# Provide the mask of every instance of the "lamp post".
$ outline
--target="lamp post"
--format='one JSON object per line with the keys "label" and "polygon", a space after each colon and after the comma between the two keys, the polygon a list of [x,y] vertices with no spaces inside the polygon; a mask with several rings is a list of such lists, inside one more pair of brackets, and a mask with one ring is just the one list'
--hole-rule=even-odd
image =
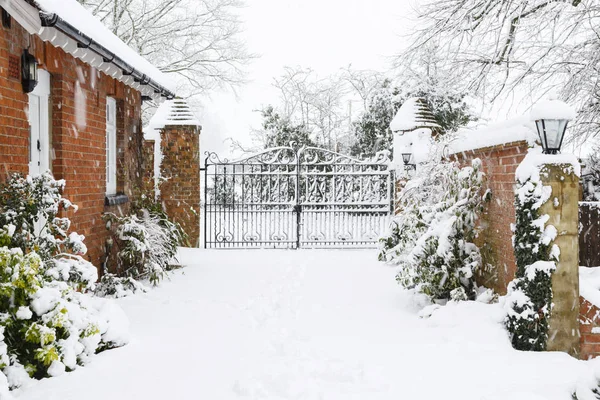
{"label": "lamp post", "polygon": [[26,48],[21,57],[21,76],[23,91],[26,93],[30,93],[34,90],[37,85],[38,81],[38,64],[36,59],[33,55],[32,56]]}
{"label": "lamp post", "polygon": [[534,106],[531,112],[531,120],[535,122],[537,130],[542,146],[544,154],[555,154],[559,153],[563,142],[568,122],[574,119],[576,114],[572,107],[557,99],[543,100]]}

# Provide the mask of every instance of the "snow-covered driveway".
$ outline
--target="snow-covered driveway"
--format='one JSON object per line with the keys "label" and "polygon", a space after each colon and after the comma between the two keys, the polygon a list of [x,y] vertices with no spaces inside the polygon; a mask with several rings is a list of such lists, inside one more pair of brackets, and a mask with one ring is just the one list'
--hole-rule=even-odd
{"label": "snow-covered driveway", "polygon": [[188,251],[183,256],[190,265],[160,287],[147,294],[119,300],[131,320],[132,342],[125,347],[100,354],[87,366],[60,377],[37,382],[17,392],[17,399],[69,400],[290,399],[316,400],[439,399],[568,399],[576,381],[590,375],[590,363],[576,361],[563,354],[520,353],[512,350],[500,323],[502,316],[500,306],[475,303],[453,304],[435,312],[431,318],[418,318],[415,297],[401,290],[394,280],[395,270],[376,262],[374,251]]}

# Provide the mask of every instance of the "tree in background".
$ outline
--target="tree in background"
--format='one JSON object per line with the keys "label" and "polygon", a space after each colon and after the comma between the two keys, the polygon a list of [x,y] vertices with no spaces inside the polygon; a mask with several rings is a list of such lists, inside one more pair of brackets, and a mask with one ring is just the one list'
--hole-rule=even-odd
{"label": "tree in background", "polygon": [[391,155],[393,136],[389,127],[391,122],[403,101],[398,88],[393,87],[390,80],[386,80],[372,93],[367,101],[366,109],[362,114],[357,121],[354,122],[353,127],[355,138],[355,142],[351,148],[351,155],[358,157],[372,157],[381,151],[388,150]]}
{"label": "tree in background", "polygon": [[293,145],[297,147],[313,147],[317,144],[311,139],[309,131],[302,125],[292,123],[289,118],[283,117],[276,112],[272,106],[269,106],[260,112],[263,118],[262,131],[260,131],[261,140],[264,148],[280,147]]}
{"label": "tree in background", "polygon": [[176,74],[183,79],[178,94],[185,96],[206,92],[218,86],[228,85],[234,86],[244,82],[243,67],[253,56],[248,53],[245,45],[239,36],[241,32],[241,22],[235,12],[244,4],[239,0],[78,0],[125,42],[165,73]]}
{"label": "tree in background", "polygon": [[351,149],[351,154],[358,157],[372,157],[382,151],[389,151],[392,155],[393,134],[389,128],[390,124],[398,110],[406,99],[413,97],[419,97],[425,99],[433,113],[437,123],[441,126],[443,132],[451,133],[477,119],[474,115],[465,101],[465,95],[454,93],[445,89],[442,91],[434,80],[422,82],[414,89],[404,91],[400,88],[392,85],[392,81],[385,79],[377,90],[373,91],[365,111],[353,125],[354,134],[356,141]]}
{"label": "tree in background", "polygon": [[600,201],[600,146],[596,146],[588,157],[584,162],[585,167],[582,175],[583,187],[584,201]]}
{"label": "tree in background", "polygon": [[281,121],[289,121],[290,126],[300,127],[307,132],[313,142],[322,147],[334,150],[339,150],[339,140],[348,133],[349,119],[346,101],[349,91],[347,83],[339,72],[322,78],[309,68],[293,67],[286,67],[282,75],[274,79],[273,85],[279,92],[280,101],[278,107],[274,109],[274,113],[280,116]]}
{"label": "tree in background", "polygon": [[487,104],[496,100],[520,102],[530,95],[529,102],[533,103],[550,91],[560,92],[562,98],[576,106],[579,112],[577,120],[573,127],[575,138],[582,142],[600,134],[600,92],[598,88],[598,77],[600,73],[600,42],[598,38],[600,22],[600,3],[596,1],[574,0],[448,0],[444,1],[426,0],[418,10],[418,27],[412,45],[398,57],[398,67],[402,70],[418,63],[434,49],[441,65],[447,70],[453,72],[453,85],[478,96]]}

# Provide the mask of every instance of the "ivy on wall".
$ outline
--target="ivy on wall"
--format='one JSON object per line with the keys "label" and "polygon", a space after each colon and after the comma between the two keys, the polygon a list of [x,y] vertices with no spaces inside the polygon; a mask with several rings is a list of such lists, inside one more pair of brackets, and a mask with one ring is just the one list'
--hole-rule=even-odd
{"label": "ivy on wall", "polygon": [[505,305],[507,312],[505,323],[510,334],[513,347],[518,350],[545,351],[548,339],[549,321],[552,304],[552,274],[555,269],[559,254],[558,246],[550,244],[556,237],[556,229],[547,223],[549,216],[540,212],[540,207],[549,200],[552,191],[551,187],[543,185],[540,179],[540,169],[536,167],[517,180],[517,188],[515,200],[516,216],[516,223],[513,228],[514,232],[513,242],[517,266],[516,277],[509,285]]}

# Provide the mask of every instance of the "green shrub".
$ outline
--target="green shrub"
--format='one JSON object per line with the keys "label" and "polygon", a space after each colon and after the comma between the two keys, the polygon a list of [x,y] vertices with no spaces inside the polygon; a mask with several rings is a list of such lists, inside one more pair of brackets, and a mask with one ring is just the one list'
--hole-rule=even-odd
{"label": "green shrub", "polygon": [[49,173],[32,178],[15,175],[0,187],[0,368],[8,378],[7,383],[13,387],[21,384],[23,375],[38,378],[56,375],[86,362],[90,355],[101,350],[125,344],[127,338],[115,331],[116,321],[123,318],[122,311],[117,311],[105,300],[92,297],[84,293],[93,288],[98,275],[96,268],[81,257],[87,250],[83,242],[84,237],[69,231],[70,225],[68,218],[58,218],[60,209],[69,209],[75,207],[61,196],[64,181],[55,181]]}
{"label": "green shrub", "polygon": [[[401,203],[401,208],[388,237],[384,238],[380,258],[398,264],[400,268],[396,278],[399,283],[406,288],[415,289],[427,295],[434,300],[442,300],[466,298],[474,299],[476,295],[476,286],[474,280],[474,274],[481,264],[481,256],[478,248],[473,242],[477,233],[476,224],[478,213],[482,211],[483,205],[489,198],[490,192],[481,193],[485,174],[480,171],[481,163],[477,158],[470,167],[459,168],[457,164],[444,162],[438,164],[431,170],[424,171],[425,175],[409,184],[405,198]],[[421,201],[425,196],[430,196],[429,200]]]}
{"label": "green shrub", "polygon": [[116,243],[118,249],[116,270],[118,276],[129,277],[137,280],[148,279],[154,286],[166,277],[171,262],[177,254],[178,247],[186,243],[187,237],[181,226],[177,223],[171,221],[163,210],[159,203],[151,201],[145,196],[143,202],[136,205],[137,210],[134,214],[123,217],[119,217],[113,214],[105,214],[107,225],[113,234],[113,243]]}

